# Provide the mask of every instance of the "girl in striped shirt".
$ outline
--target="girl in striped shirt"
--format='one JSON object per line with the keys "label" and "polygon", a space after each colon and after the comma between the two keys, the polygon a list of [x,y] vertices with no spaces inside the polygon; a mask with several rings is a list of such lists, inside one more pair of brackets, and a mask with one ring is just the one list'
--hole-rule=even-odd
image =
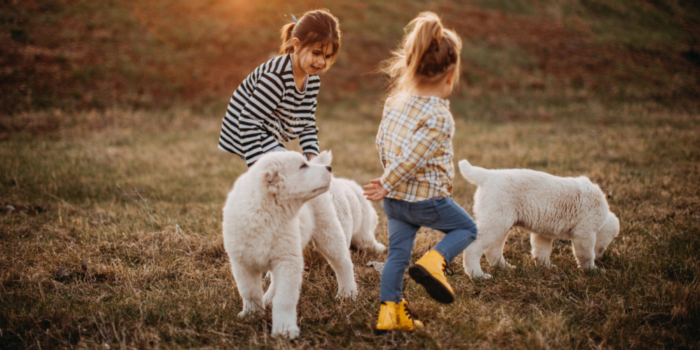
{"label": "girl in striped shirt", "polygon": [[[477,237],[476,225],[468,213],[451,199],[454,174],[452,140],[454,133],[454,122],[447,99],[459,77],[461,39],[453,31],[443,28],[441,21],[434,13],[425,12],[409,23],[402,45],[385,68],[394,86],[385,106],[376,141],[384,171],[382,177],[371,181],[364,187],[369,200],[383,200],[383,208],[387,217],[389,236],[389,250],[382,274],[379,299],[381,303],[376,331],[383,332],[392,330],[411,331],[422,326],[421,322],[413,319],[402,296],[404,273],[407,267],[411,278],[424,287],[429,295],[438,302],[451,303],[454,299],[454,291],[445,277],[445,267]],[[413,265],[409,266],[417,232],[423,226],[441,231],[446,234],[437,244]]]}
{"label": "girl in striped shirt", "polygon": [[335,61],[341,44],[341,35],[337,18],[326,10],[309,11],[299,19],[284,26],[281,30],[282,43],[278,56],[262,64],[244,80],[231,97],[223,122],[218,147],[222,150],[236,154],[243,158],[249,167],[266,152],[284,150],[283,143],[298,138],[303,152],[309,159],[318,155],[319,149],[315,114],[320,83],[318,73],[327,71]]}

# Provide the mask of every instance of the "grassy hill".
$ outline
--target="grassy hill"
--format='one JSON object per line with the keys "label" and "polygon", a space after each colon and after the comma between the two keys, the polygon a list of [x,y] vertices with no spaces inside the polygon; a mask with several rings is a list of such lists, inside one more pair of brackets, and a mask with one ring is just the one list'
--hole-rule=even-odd
{"label": "grassy hill", "polygon": [[462,100],[493,105],[493,99],[506,105],[508,100],[529,101],[543,94],[558,104],[590,99],[653,101],[670,105],[696,105],[700,67],[700,9],[691,1],[610,1],[596,0],[574,1],[409,1],[382,3],[367,1],[279,1],[249,2],[237,0],[184,1],[180,0],[120,1],[94,1],[30,0],[3,2],[0,8],[0,89],[0,112],[5,114],[48,109],[160,108],[175,105],[200,107],[221,106],[244,77],[276,51],[279,44],[278,29],[294,15],[318,7],[328,8],[340,18],[345,40],[338,63],[324,78],[323,101],[338,103],[365,96],[379,96],[382,85],[373,71],[402,37],[402,27],[421,10],[434,10],[465,39]]}

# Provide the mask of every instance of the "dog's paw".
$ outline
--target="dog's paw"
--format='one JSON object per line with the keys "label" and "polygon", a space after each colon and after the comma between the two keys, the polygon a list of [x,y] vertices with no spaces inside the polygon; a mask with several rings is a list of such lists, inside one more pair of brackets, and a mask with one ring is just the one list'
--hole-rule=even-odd
{"label": "dog's paw", "polygon": [[254,316],[262,312],[262,310],[256,309],[248,309],[250,310],[245,310],[241,311],[238,315],[238,318],[242,318],[241,319],[249,317]]}
{"label": "dog's paw", "polygon": [[474,276],[471,278],[478,280],[484,280],[491,279],[492,277],[492,275],[485,273],[483,274],[478,276]]}
{"label": "dog's paw", "polygon": [[536,265],[542,267],[550,269],[556,267],[555,265],[548,261],[544,262],[542,262],[535,260]]}
{"label": "dog's paw", "polygon": [[375,243],[374,244],[374,248],[375,252],[380,253],[384,252],[386,250],[386,246],[383,244],[377,242]]}
{"label": "dog's paw", "polygon": [[514,266],[510,264],[501,256],[496,259],[490,260],[489,261],[491,266],[493,266],[500,269],[509,270],[514,269]]}
{"label": "dog's paw", "polygon": [[548,268],[552,268],[555,267],[551,262],[547,256],[546,260],[545,258],[533,257],[532,260],[536,265],[541,266]]}
{"label": "dog's paw", "polygon": [[281,336],[289,339],[293,339],[298,336],[300,331],[297,325],[293,324],[284,324],[279,325],[273,325],[271,333],[273,337]]}
{"label": "dog's paw", "polygon": [[597,270],[599,268],[594,264],[593,260],[588,260],[583,262],[582,264],[580,260],[579,261],[578,268],[582,270],[587,271]]}
{"label": "dog's paw", "polygon": [[335,297],[337,299],[348,299],[355,300],[358,293],[356,289],[352,290],[343,290],[338,292]]}
{"label": "dog's paw", "polygon": [[473,280],[483,280],[492,278],[492,275],[485,273],[484,273],[481,271],[472,271],[472,273],[469,273],[468,276]]}
{"label": "dog's paw", "polygon": [[239,318],[243,318],[258,314],[263,312],[264,310],[261,308],[259,300],[258,302],[248,301],[249,302],[244,301],[243,309],[242,310],[238,315]]}

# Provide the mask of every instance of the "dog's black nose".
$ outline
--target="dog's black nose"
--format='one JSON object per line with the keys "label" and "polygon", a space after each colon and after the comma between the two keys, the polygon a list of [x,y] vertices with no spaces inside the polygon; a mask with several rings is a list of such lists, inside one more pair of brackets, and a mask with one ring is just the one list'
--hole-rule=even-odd
{"label": "dog's black nose", "polygon": [[332,170],[331,166],[326,166],[326,169],[330,172],[332,172]]}

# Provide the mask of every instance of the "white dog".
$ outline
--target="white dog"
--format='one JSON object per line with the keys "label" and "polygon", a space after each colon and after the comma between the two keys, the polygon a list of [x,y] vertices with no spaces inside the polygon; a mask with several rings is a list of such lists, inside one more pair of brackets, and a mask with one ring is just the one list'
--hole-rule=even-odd
{"label": "white dog", "polygon": [[487,278],[492,277],[482,272],[479,262],[481,255],[485,254],[489,263],[493,266],[512,268],[504,259],[502,253],[508,232],[512,226],[517,226],[531,232],[532,256],[537,262],[549,267],[553,239],[571,240],[578,266],[585,270],[595,268],[594,261],[602,256],[607,247],[619,232],[619,220],[609,209],[605,196],[598,186],[584,176],[576,177],[558,177],[542,172],[525,169],[512,169],[490,170],[473,166],[466,160],[461,160],[458,165],[462,174],[470,183],[479,186],[475,194],[473,211],[476,217],[479,237],[464,251],[463,262],[466,273],[473,278]]}
{"label": "white dog", "polygon": [[[272,152],[261,157],[251,169],[237,179],[224,207],[223,233],[225,248],[229,256],[234,277],[243,302],[241,317],[258,312],[271,303],[273,308],[272,335],[280,334],[293,338],[298,335],[299,329],[296,323],[296,308],[301,287],[303,266],[303,248],[312,239],[316,248],[328,261],[335,272],[339,288],[337,297],[354,297],[357,291],[349,248],[351,241],[364,248],[371,247],[380,251],[383,246],[374,240],[374,229],[376,225],[376,212],[364,213],[358,204],[349,204],[353,199],[342,185],[336,190],[336,183],[345,183],[332,178],[330,164],[332,157],[329,152],[322,152],[314,161],[308,162],[297,152]],[[272,281],[264,296],[262,286],[262,273],[271,272]],[[327,192],[329,188],[338,195],[333,197]],[[334,202],[342,209],[337,214]],[[354,215],[358,209],[362,214]],[[369,222],[361,226],[362,220]]]}
{"label": "white dog", "polygon": [[[382,244],[377,242],[374,234],[378,223],[378,217],[374,208],[368,200],[364,197],[362,188],[355,182],[351,180],[333,177],[329,192],[339,220],[345,234],[347,247],[353,246],[359,249],[363,249],[372,250],[376,252],[382,252],[387,248]],[[319,156],[311,162],[321,162],[329,164],[331,163],[323,158],[326,156]]]}

